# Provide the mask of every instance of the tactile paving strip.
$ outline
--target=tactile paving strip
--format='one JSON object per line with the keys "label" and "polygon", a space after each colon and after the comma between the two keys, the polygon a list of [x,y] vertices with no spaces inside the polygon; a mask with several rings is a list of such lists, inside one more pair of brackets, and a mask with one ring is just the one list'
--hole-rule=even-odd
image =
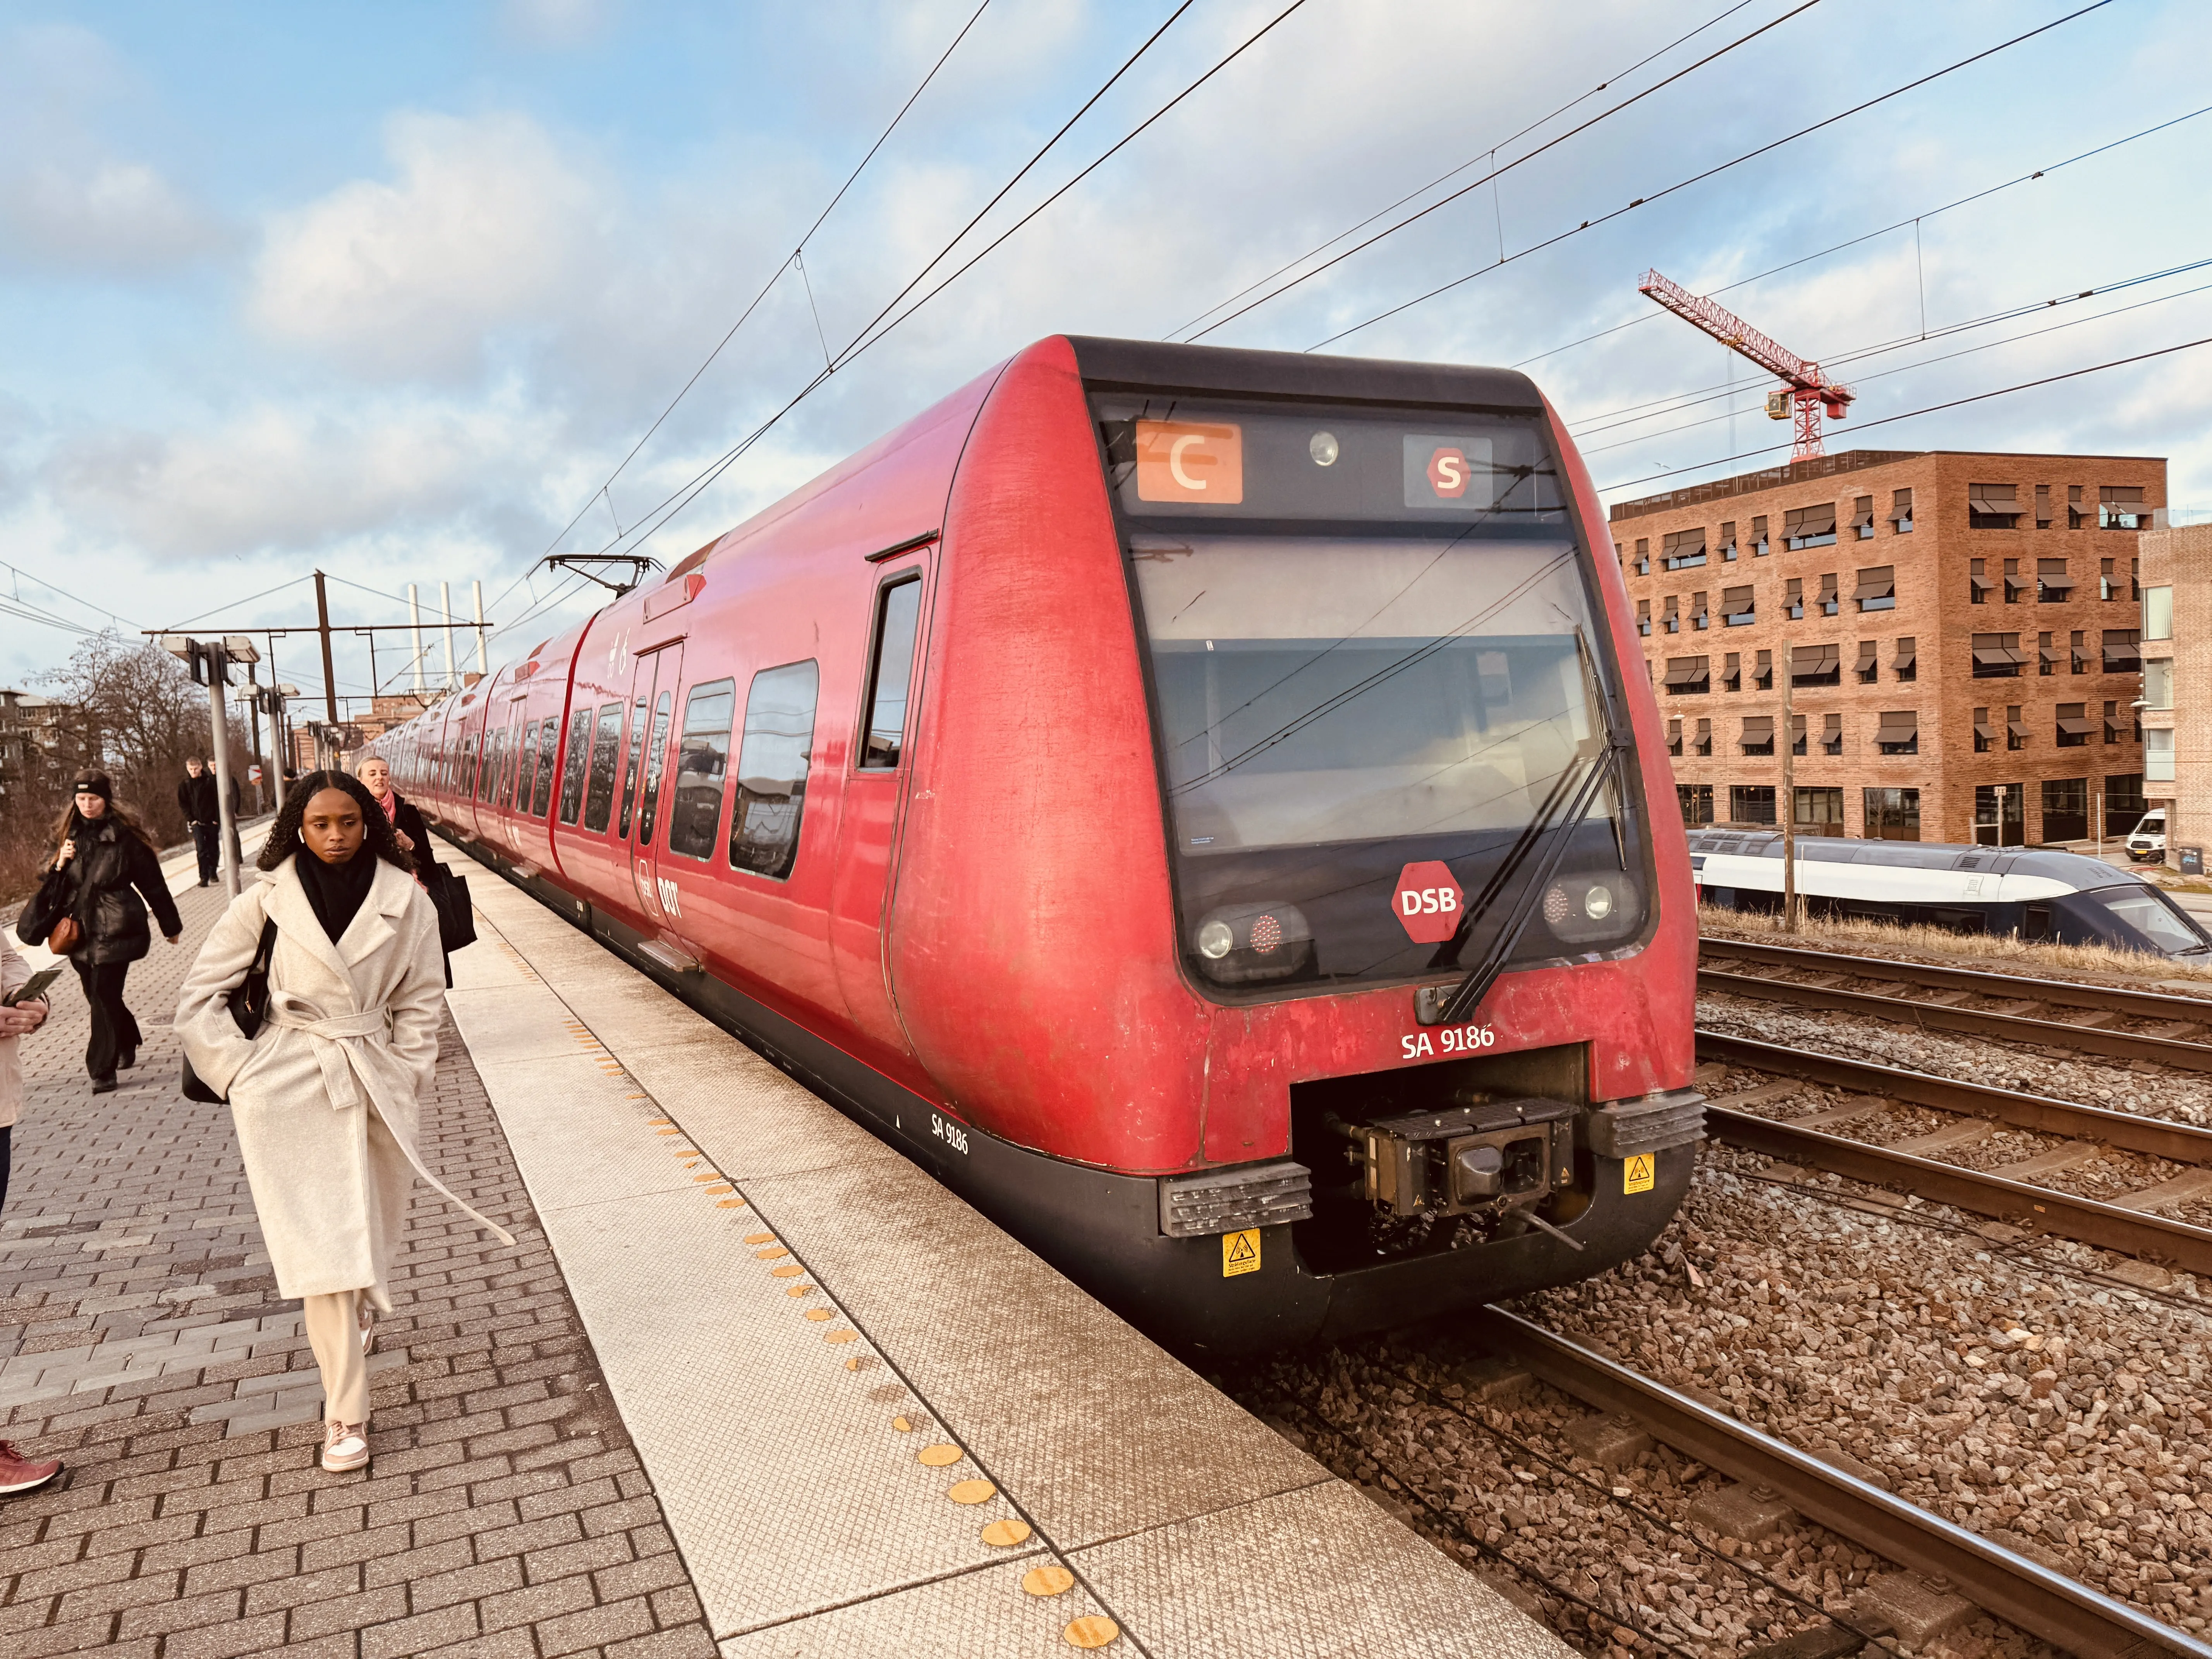
{"label": "tactile paving strip", "polygon": [[[1031,1596],[1021,1588],[1029,1563],[1013,1563],[917,1587],[861,1605],[839,1608],[794,1624],[758,1631],[720,1643],[721,1659],[934,1659],[938,1656],[962,1656],[963,1659],[1030,1659],[1075,1651],[1062,1633],[1077,1619],[1101,1616],[1101,1610],[1079,1583],[1056,1596]],[[1109,1650],[1133,1651],[1127,1642],[1115,1642]]]}

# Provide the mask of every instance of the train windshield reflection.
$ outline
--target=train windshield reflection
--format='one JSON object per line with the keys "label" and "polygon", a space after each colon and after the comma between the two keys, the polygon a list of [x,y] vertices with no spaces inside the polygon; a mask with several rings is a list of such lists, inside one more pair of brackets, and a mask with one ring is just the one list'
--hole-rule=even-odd
{"label": "train windshield reflection", "polygon": [[1229,536],[1137,536],[1131,546],[1145,615],[1164,739],[1173,830],[1185,856],[1243,849],[1519,829],[1593,739],[1595,729],[1577,631],[1591,628],[1576,550],[1569,542],[1469,537]]}

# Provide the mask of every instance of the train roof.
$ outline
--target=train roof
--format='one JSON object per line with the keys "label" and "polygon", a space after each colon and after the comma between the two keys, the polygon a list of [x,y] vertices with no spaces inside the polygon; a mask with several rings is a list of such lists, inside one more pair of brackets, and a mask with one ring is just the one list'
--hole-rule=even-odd
{"label": "train roof", "polygon": [[[2081,891],[2144,881],[2142,876],[2084,855],[2051,849],[1801,836],[1796,842],[1801,860],[1935,870],[1953,870],[2043,877]],[[1778,830],[1701,830],[1690,832],[1687,847],[1692,854],[1722,854],[1781,860],[1783,838]]]}
{"label": "train roof", "polygon": [[1515,369],[1074,336],[1066,336],[1084,380],[1095,390],[1304,398],[1336,403],[1372,402],[1398,406],[1476,407],[1522,414],[1543,414],[1545,403],[1533,380]]}

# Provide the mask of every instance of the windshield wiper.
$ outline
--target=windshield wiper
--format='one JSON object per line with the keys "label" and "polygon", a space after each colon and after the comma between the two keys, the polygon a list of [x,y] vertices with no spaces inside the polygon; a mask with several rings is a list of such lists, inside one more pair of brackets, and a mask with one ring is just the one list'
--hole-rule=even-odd
{"label": "windshield wiper", "polygon": [[1473,1012],[1500,975],[1534,918],[1537,906],[1601,788],[1609,781],[1618,783],[1620,763],[1632,746],[1615,738],[1601,684],[1589,684],[1597,678],[1579,629],[1576,639],[1586,677],[1586,689],[1603,732],[1578,781],[1572,768],[1565,769],[1531,821],[1476,899],[1467,906],[1462,927],[1470,932],[1477,918],[1486,915],[1556,823],[1559,826],[1531,878],[1522,886],[1511,913],[1472,971],[1448,993],[1437,987],[1422,987],[1416,994],[1416,1022],[1424,1025],[1455,1024]]}

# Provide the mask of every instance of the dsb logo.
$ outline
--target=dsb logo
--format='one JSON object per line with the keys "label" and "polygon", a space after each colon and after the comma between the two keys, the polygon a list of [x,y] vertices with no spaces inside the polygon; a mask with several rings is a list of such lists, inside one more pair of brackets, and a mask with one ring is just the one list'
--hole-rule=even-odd
{"label": "dsb logo", "polygon": [[1409,863],[1401,871],[1392,897],[1394,913],[1411,939],[1417,943],[1441,944],[1453,938],[1461,921],[1464,896],[1447,865],[1437,860]]}

